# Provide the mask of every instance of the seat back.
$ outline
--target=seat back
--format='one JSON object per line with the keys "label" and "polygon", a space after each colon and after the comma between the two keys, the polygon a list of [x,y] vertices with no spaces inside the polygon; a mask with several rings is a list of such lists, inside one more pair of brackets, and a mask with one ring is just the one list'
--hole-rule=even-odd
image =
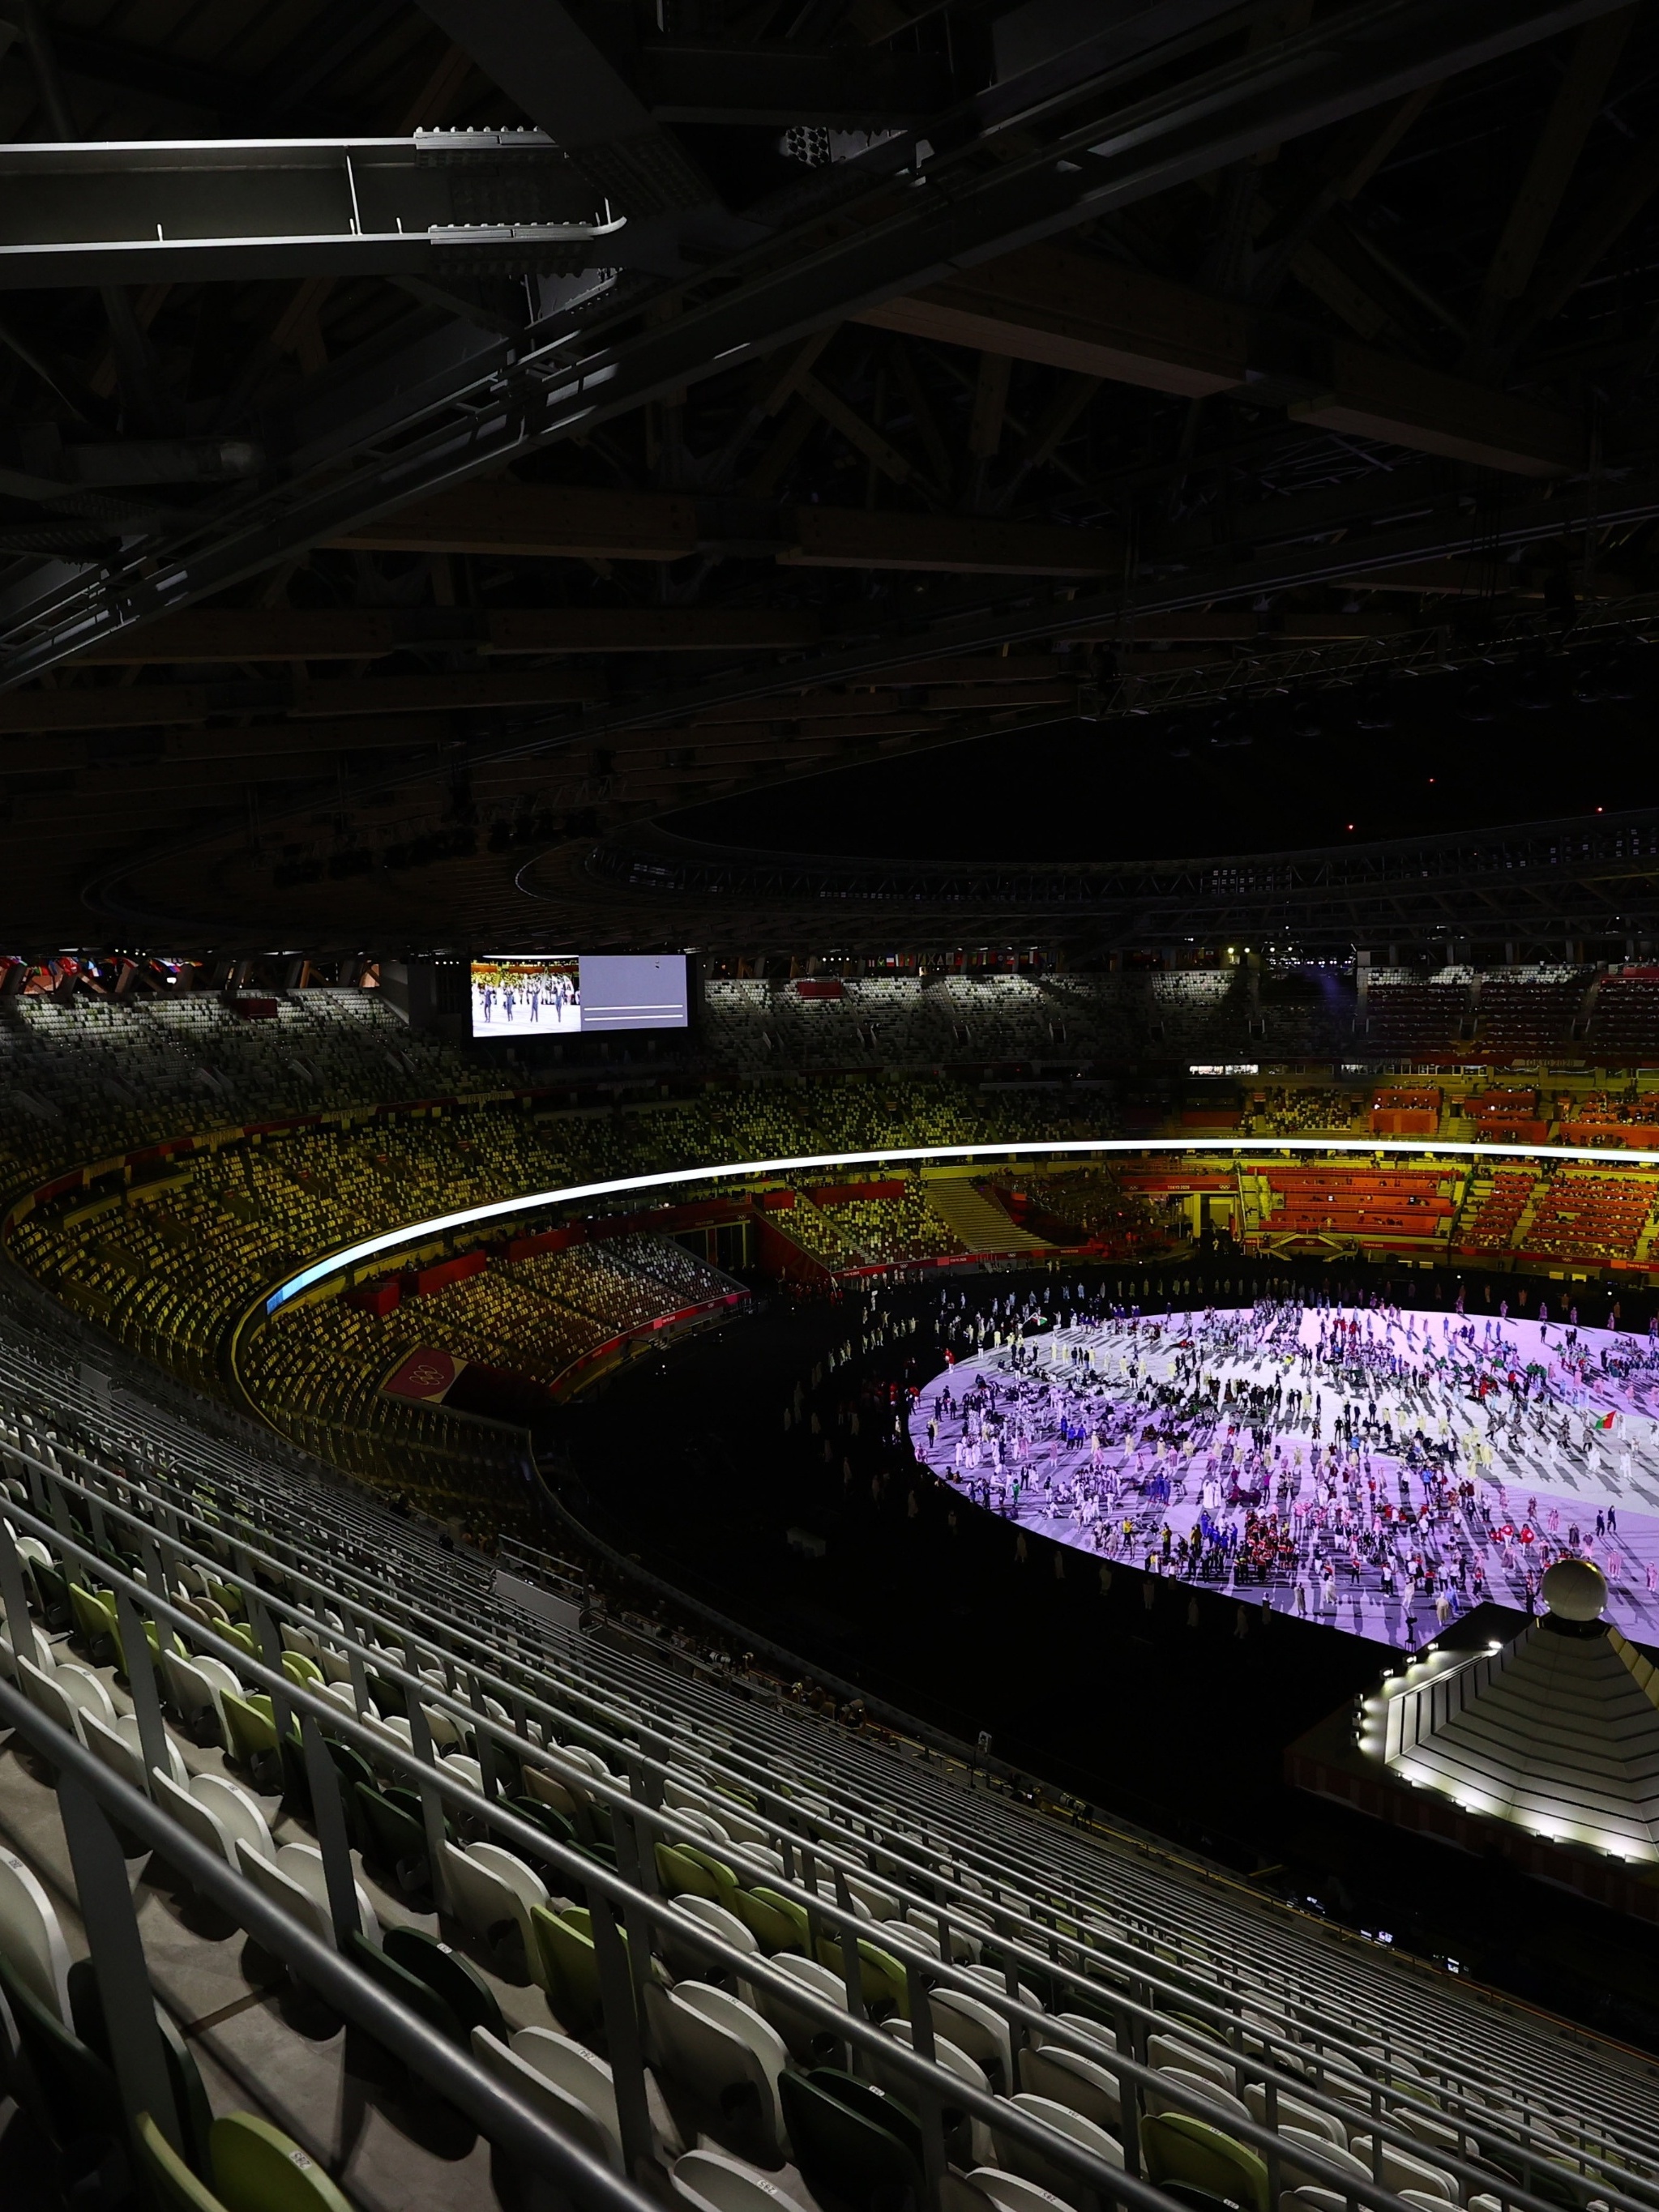
{"label": "seat back", "polygon": [[236,1844],[237,1860],[240,1872],[272,1902],[316,1935],[321,1941],[332,1944],[334,1938],[333,1924],[325,1905],[319,1903],[310,1892],[276,1864],[238,1838]]}
{"label": "seat back", "polygon": [[174,2150],[149,2112],[138,2114],[135,2126],[139,2162],[161,2212],[228,2212],[222,2201],[192,2172]]}
{"label": "seat back", "polygon": [[269,1696],[244,1696],[235,1690],[221,1689],[219,1703],[228,1734],[229,1755],[240,1763],[251,1766],[277,1752],[277,1739]]}
{"label": "seat back", "polygon": [[9,1851],[0,1848],[0,1953],[15,1974],[62,2026],[68,2029],[72,2021],[68,1988],[69,1955],[57,1914],[44,1888],[31,1869]]}
{"label": "seat back", "polygon": [[734,2126],[749,2126],[768,2144],[775,2138],[775,2094],[763,2068],[741,2037],[672,1990],[646,1981],[646,2022],[650,2029],[650,2046],[662,2069],[720,2110]]}
{"label": "seat back", "polygon": [[988,2201],[996,2212],[1065,2212],[1065,2200],[1022,2177],[999,2167],[975,2167],[966,2178],[981,2193],[981,2203]]}
{"label": "seat back", "polygon": [[[1425,2157],[1419,2157],[1386,2140],[1381,2145],[1381,2172],[1382,2186],[1396,2192],[1406,2188],[1456,2202],[1457,2185]],[[1376,2171],[1373,2164],[1374,2140],[1370,2135],[1357,2135],[1349,2139],[1348,2148],[1371,2171]]]}
{"label": "seat back", "polygon": [[1106,2069],[1063,2047],[1047,2043],[1040,2048],[1028,2046],[1020,2052],[1018,2067],[1021,2089],[1073,2109],[1109,2130],[1121,2124],[1121,2097],[1117,2082]]}
{"label": "seat back", "polygon": [[740,1888],[735,1891],[732,1905],[756,1937],[763,1951],[769,1955],[782,1953],[807,1953],[809,1947],[805,1911],[772,1893]]}
{"label": "seat back", "polygon": [[[1348,2148],[1348,2136],[1340,2120],[1334,2115],[1325,2113],[1281,2091],[1277,2094],[1275,2125],[1291,2124],[1312,2135],[1320,2136],[1340,2148]],[[1266,2124],[1267,2098],[1264,2084],[1254,2081],[1246,2085],[1243,2101],[1250,2115],[1260,2124]]]}
{"label": "seat back", "polygon": [[81,1717],[83,1738],[88,1749],[109,1769],[132,1787],[145,1793],[145,1774],[142,1755],[134,1752],[114,1727],[107,1725],[90,1711],[83,1710]]}
{"label": "seat back", "polygon": [[487,1938],[504,1926],[517,1926],[528,1921],[523,1902],[496,1872],[474,1860],[468,1851],[444,1843],[441,1847],[445,1886],[459,1920],[473,1933]]}
{"label": "seat back", "polygon": [[447,2005],[469,2035],[473,2027],[482,2027],[501,2039],[507,2033],[497,2001],[488,1984],[471,1962],[426,1931],[410,1927],[386,1929],[381,1944],[386,1955],[439,1996]]}
{"label": "seat back", "polygon": [[[806,2075],[784,2075],[778,2083],[782,2108],[795,2160],[811,2185],[843,2200],[860,2212],[876,2212],[876,2208],[921,2204],[923,2190],[921,2166],[912,2147],[863,2106],[855,2106],[824,2084],[825,2069]],[[870,2104],[886,2114],[890,2102],[871,2094]]]}
{"label": "seat back", "polygon": [[1250,2208],[1250,2212],[1269,2212],[1267,2165],[1254,2151],[1206,2123],[1188,2113],[1172,2112],[1143,2118],[1139,2132],[1142,2157],[1148,2177],[1156,2182],[1179,2182]]}
{"label": "seat back", "polygon": [[592,2155],[617,2171],[623,2171],[619,2147],[587,2107],[494,2036],[481,2029],[474,2031],[471,2039],[473,2054],[498,2080]]}
{"label": "seat back", "polygon": [[771,2182],[766,2176],[719,2151],[705,2148],[685,2153],[676,2160],[671,2174],[676,2191],[702,2212],[803,2212],[797,2201]]}
{"label": "seat back", "polygon": [[237,2212],[352,2212],[352,2207],[326,2172],[301,2147],[262,2117],[246,2112],[223,2115],[213,2122],[210,2133],[210,2157],[216,2189]]}
{"label": "seat back", "polygon": [[274,1861],[276,1849],[261,1805],[252,1793],[229,1778],[204,1772],[191,1778],[189,1788],[191,1797],[209,1810],[231,1836],[246,1841],[250,1848]]}
{"label": "seat back", "polygon": [[76,1741],[84,1741],[79,1723],[79,1708],[64,1692],[57,1680],[58,1670],[46,1671],[38,1668],[26,1658],[17,1662],[17,1674],[22,1689],[30,1700],[52,1722]]}
{"label": "seat back", "polygon": [[[817,2020],[790,2004],[787,1999],[764,1987],[756,1991],[757,2006],[802,2064],[821,2063],[828,2052],[820,2039],[832,2032],[821,2027]],[[817,1960],[784,1953],[773,1960],[779,1971],[844,2012],[847,2003],[845,1986],[840,1977]]]}
{"label": "seat back", "polygon": [[67,1662],[54,1669],[52,1680],[65,1698],[82,1711],[92,1712],[108,1726],[114,1727],[117,1717],[116,1707],[105,1683],[93,1670],[73,1662]]}
{"label": "seat back", "polygon": [[674,1997],[747,2046],[768,2088],[762,2117],[763,2138],[771,2148],[781,2146],[782,2120],[776,2089],[777,2079],[788,2065],[788,2055],[780,2034],[754,2008],[714,1984],[689,1979],[676,1985]]}
{"label": "seat back", "polygon": [[[325,1915],[329,1909],[327,1881],[320,1848],[313,1844],[295,1843],[279,1845],[276,1854],[276,1868],[305,1891]],[[354,1882],[361,1932],[371,1943],[378,1943],[380,1936],[378,1918],[361,1883]]]}
{"label": "seat back", "polygon": [[204,1847],[227,1861],[234,1868],[237,1866],[234,1835],[225,1829],[211,1809],[160,1770],[151,1770],[151,1793],[155,1804],[175,1820],[183,1831]]}
{"label": "seat back", "polygon": [[[1160,2079],[1189,2095],[1201,2098],[1231,2118],[1249,2118],[1249,2107],[1229,2090],[1221,2087],[1209,2076],[1170,2065],[1158,2069]],[[1173,2108],[1173,2100],[1165,2101],[1154,2087],[1146,2092],[1148,2108],[1153,2111]]]}
{"label": "seat back", "polygon": [[580,2044],[553,2030],[535,2025],[517,2030],[506,2039],[513,2053],[586,2108],[596,2121],[615,2141],[617,2163],[621,2162],[621,2138],[613,2078],[610,2066]]}
{"label": "seat back", "polygon": [[999,2091],[1011,2087],[1012,2060],[1011,2039],[1006,2022],[992,2008],[977,1998],[953,1988],[939,1987],[930,1992],[929,2001],[939,2028],[979,2063]]}
{"label": "seat back", "polygon": [[390,1956],[356,1929],[349,1934],[344,1951],[353,1963],[427,2024],[452,2042],[465,2046],[469,2032],[446,1998],[399,1960]]}
{"label": "seat back", "polygon": [[596,1956],[592,1938],[573,1913],[560,1914],[544,1905],[531,1907],[532,1923],[544,1970],[542,1978],[555,2012],[563,2023],[586,2026],[599,2021],[602,2008]]}

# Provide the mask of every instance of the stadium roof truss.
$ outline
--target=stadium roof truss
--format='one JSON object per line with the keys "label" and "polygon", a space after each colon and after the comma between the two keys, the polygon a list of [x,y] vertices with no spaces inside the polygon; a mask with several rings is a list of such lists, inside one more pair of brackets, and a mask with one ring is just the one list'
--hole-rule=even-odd
{"label": "stadium roof truss", "polygon": [[[514,820],[590,902],[617,872],[582,856],[656,815],[854,757],[1540,649],[1650,622],[1659,467],[1650,439],[1658,26],[1610,0],[1158,0],[1108,20],[1036,0],[700,9],[694,29],[568,0],[387,0],[353,18],[228,0],[211,58],[181,32],[129,40],[52,6],[19,8],[0,68],[0,750],[18,915],[94,908],[127,922],[246,915],[251,929],[407,918],[372,859],[391,803],[434,823]],[[524,915],[518,858],[477,851],[422,886],[438,935]],[[1293,892],[1322,932],[1369,928],[1395,893],[1304,860]],[[1181,870],[1139,896],[1152,928],[1182,933],[1214,896]],[[291,899],[272,884],[272,847],[317,854],[322,888]],[[1493,883],[1443,896],[1529,927],[1533,902],[1498,899]],[[1583,880],[1586,927],[1620,898],[1601,870]],[[938,898],[999,902],[978,879]]]}

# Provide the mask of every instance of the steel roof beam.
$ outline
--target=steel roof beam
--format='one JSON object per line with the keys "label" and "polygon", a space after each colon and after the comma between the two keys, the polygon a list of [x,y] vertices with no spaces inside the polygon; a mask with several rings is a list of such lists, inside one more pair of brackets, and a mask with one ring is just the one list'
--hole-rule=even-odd
{"label": "steel roof beam", "polygon": [[533,448],[592,433],[601,423],[890,297],[1225,166],[1608,11],[1606,0],[1364,0],[1308,31],[1224,61],[1106,115],[1104,96],[1053,132],[1007,142],[994,166],[976,147],[878,188],[861,222],[805,227],[685,288],[677,315],[632,321],[619,312],[575,337],[520,355],[501,347],[405,412],[397,434],[384,416],[372,439],[333,438],[328,473],[172,542],[160,536],[133,549],[116,574],[93,576],[26,645],[16,635],[6,673],[13,679],[92,643],[106,629],[214,592],[449,484],[500,468]]}
{"label": "steel roof beam", "polygon": [[394,137],[45,143],[0,146],[0,290],[319,276],[478,276],[616,266],[626,251],[626,218],[605,214],[588,181],[542,131],[422,131]]}

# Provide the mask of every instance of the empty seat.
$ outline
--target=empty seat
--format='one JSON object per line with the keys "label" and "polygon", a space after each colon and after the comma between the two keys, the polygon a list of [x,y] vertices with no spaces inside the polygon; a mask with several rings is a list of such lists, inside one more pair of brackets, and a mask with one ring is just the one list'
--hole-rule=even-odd
{"label": "empty seat", "polygon": [[973,2168],[966,2178],[999,2212],[1064,2212],[1066,2200],[1018,2175],[998,2167],[985,2166]]}
{"label": "empty seat", "polygon": [[1255,2151],[1192,2114],[1171,2112],[1142,2119],[1139,2137],[1145,2170],[1151,2179],[1160,2184],[1176,2184],[1249,2209],[1247,2212],[1270,2212],[1267,2169]]}
{"label": "empty seat", "polygon": [[0,1847],[0,1952],[15,1973],[62,2027],[73,2027],[68,1986],[69,1956],[57,1913],[37,1876],[10,1851]]}
{"label": "empty seat", "polygon": [[[1076,2204],[1095,2193],[1085,2179],[1049,2155],[994,2124],[992,2130],[999,2162],[1068,2203]],[[1068,2139],[1103,2162],[1120,2168],[1123,2166],[1121,2147],[1115,2136],[1074,2109],[1039,2095],[1021,2092],[1008,2101],[1017,2109]]]}
{"label": "empty seat", "polygon": [[515,2030],[507,2039],[513,2054],[584,2107],[611,2141],[611,2162],[619,2172],[624,2169],[614,2085],[610,2064],[574,2039],[547,2027],[532,2026]]}
{"label": "empty seat", "polygon": [[747,2024],[735,2016],[750,2010],[712,1985],[689,1984],[672,1990],[647,1982],[645,1990],[646,2017],[656,2063],[720,2112],[726,2123],[774,2156],[781,2149],[782,2123],[776,2082],[786,2062],[783,2045],[757,2013]]}
{"label": "empty seat", "polygon": [[940,1985],[929,1993],[937,2028],[977,2061],[999,2093],[1012,2088],[1012,2044],[1007,2021],[990,2004],[957,1989]]}
{"label": "empty seat", "polygon": [[[759,1956],[758,1941],[742,1921],[718,1903],[699,1895],[682,1893],[674,1899],[680,1917],[693,1922],[732,1949],[753,1956]],[[661,1954],[676,1978],[706,1978],[715,1971],[705,1951],[692,1941],[678,1938],[669,1930],[659,1929],[657,1940]]]}
{"label": "empty seat", "polygon": [[[1323,2113],[1281,2089],[1276,2095],[1276,2125],[1294,2126],[1311,2135],[1321,2136],[1341,2148],[1347,2148],[1348,2137],[1340,2120],[1334,2115]],[[1267,2093],[1261,2083],[1254,2081],[1246,2084],[1243,2102],[1251,2118],[1259,2124],[1267,2125]]]}
{"label": "empty seat", "polygon": [[764,2174],[722,2152],[704,2148],[685,2153],[672,2165],[672,2178],[676,2194],[699,2212],[805,2212],[799,2202]]}
{"label": "empty seat", "polygon": [[898,2202],[920,2203],[923,2185],[921,2140],[914,2114],[904,2105],[833,2069],[816,2068],[806,2075],[787,2074],[780,2078],[780,2094],[794,2159],[811,2188],[866,2212]]}
{"label": "empty seat", "polygon": [[107,1726],[114,1727],[118,1711],[102,1679],[88,1668],[70,1661],[56,1667],[50,1679],[63,1698],[81,1711],[91,1713]]}
{"label": "empty seat", "polygon": [[214,2121],[209,2132],[210,2187],[179,2156],[149,2113],[142,2113],[135,2128],[140,2160],[162,2212],[353,2212],[349,2202],[324,2170],[298,2144],[262,2117],[250,2113],[227,2114]]}
{"label": "empty seat", "polygon": [[1281,2177],[1287,2187],[1330,2187],[1325,2175],[1304,2164],[1297,2152],[1309,2151],[1343,2172],[1372,2178],[1370,2166],[1349,2148],[1336,2145],[1327,2136],[1281,2122],[1278,2133],[1281,2146],[1280,2164]]}
{"label": "empty seat", "polygon": [[601,2123],[585,2101],[573,2094],[507,2044],[481,2027],[472,2031],[470,2045],[476,2057],[503,2084],[600,2161],[621,2171],[620,2154],[613,2130]]}
{"label": "empty seat", "polygon": [[[1460,2202],[1462,2192],[1456,2182],[1424,2158],[1384,2139],[1381,2144],[1380,2170],[1382,2186],[1396,2192],[1407,2188],[1432,2195],[1453,2203]],[[1373,2174],[1378,2170],[1374,2161],[1375,2138],[1368,2134],[1354,2134],[1349,2138],[1348,2149]]]}
{"label": "empty seat", "polygon": [[[803,2064],[823,2063],[835,2047],[831,2031],[766,1984],[757,1989],[757,2008],[781,2035],[797,2060]],[[841,2011],[846,2010],[846,1989],[842,1978],[820,1962],[793,1954],[781,1954],[770,1962],[776,1970]]]}
{"label": "empty seat", "polygon": [[549,1893],[539,1875],[515,1855],[500,1846],[481,1842],[458,1848],[447,1843],[441,1845],[444,1883],[458,1919],[472,1932],[498,1948],[506,1932],[511,1929],[520,1950],[524,1970],[539,1980],[544,1969],[531,1918],[532,1906],[548,1907]]}
{"label": "empty seat", "polygon": [[[334,1932],[320,1849],[309,1844],[290,1844],[281,1846],[269,1860],[241,1838],[236,1841],[239,1869],[274,1903],[297,1919],[321,1940],[333,1944]],[[379,1941],[379,1923],[362,1884],[354,1884],[358,1905],[360,1930],[370,1942]]]}
{"label": "empty seat", "polygon": [[1146,2107],[1152,2112],[1190,2108],[1188,2099],[1194,2096],[1231,2118],[1248,2119],[1250,2116],[1244,2101],[1218,2086],[1211,2077],[1170,2065],[1158,2069],[1159,2080],[1178,2087],[1184,2094],[1179,2100],[1163,2095],[1158,2088],[1149,2087],[1145,2094]]}
{"label": "empty seat", "polygon": [[[119,1715],[112,1727],[106,1724],[92,1712],[84,1709],[81,1716],[82,1732],[88,1748],[116,1774],[142,1793],[146,1788],[143,1745],[136,1714]],[[168,1739],[166,1747],[172,1778],[184,1787],[188,1784],[188,1771],[176,1746]]]}
{"label": "empty seat", "polygon": [[1072,2108],[1110,2132],[1121,2125],[1121,2094],[1117,2080],[1104,2066],[1056,2043],[1046,2042],[1040,2048],[1029,2045],[1019,2053],[1019,2083],[1022,2089]]}

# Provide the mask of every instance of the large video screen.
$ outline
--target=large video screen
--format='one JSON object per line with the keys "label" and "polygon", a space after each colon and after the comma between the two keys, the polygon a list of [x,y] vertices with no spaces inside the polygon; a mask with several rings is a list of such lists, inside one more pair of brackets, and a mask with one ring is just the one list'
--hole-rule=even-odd
{"label": "large video screen", "polygon": [[471,969],[471,1030],[474,1038],[530,1037],[556,1038],[576,1034],[656,1029],[685,1029],[689,1023],[686,959],[683,954],[581,955],[493,956],[473,960]]}

